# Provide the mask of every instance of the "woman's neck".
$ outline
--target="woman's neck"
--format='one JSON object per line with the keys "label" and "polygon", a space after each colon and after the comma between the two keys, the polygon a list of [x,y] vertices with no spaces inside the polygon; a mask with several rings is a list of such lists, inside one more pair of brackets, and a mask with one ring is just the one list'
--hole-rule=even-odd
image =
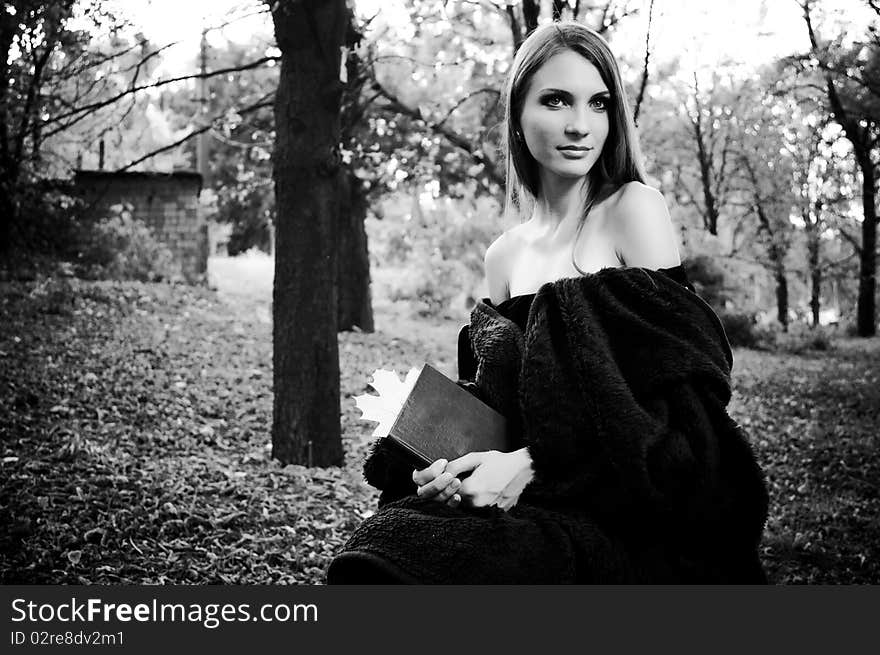
{"label": "woman's neck", "polygon": [[535,227],[543,230],[556,231],[564,224],[577,223],[580,218],[589,188],[589,181],[582,178],[561,178],[557,176],[544,176],[541,182],[541,190],[536,201],[532,217]]}

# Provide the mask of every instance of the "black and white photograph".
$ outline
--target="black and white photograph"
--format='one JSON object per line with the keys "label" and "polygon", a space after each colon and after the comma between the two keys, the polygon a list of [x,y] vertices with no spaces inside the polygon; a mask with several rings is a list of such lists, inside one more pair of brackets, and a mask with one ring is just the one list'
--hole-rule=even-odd
{"label": "black and white photograph", "polygon": [[863,0],[7,0],[0,12],[0,461],[0,585],[146,586],[571,585],[847,586],[880,584],[880,338],[877,334],[878,204],[880,173],[880,2]]}

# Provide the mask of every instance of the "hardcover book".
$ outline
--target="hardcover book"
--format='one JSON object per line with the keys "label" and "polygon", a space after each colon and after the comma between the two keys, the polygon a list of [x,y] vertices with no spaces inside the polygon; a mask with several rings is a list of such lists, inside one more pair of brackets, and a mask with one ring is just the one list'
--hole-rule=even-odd
{"label": "hardcover book", "polygon": [[[374,435],[385,436],[413,466],[420,469],[441,458],[451,460],[470,452],[493,450],[510,451],[505,417],[428,364],[424,364],[420,370],[413,369],[402,385],[395,374],[390,374],[398,385],[388,384],[387,372],[377,371],[374,375],[375,382],[372,386],[380,392],[380,397],[360,396],[355,399],[365,419],[381,421]],[[394,394],[411,387],[394,416],[395,404],[401,401],[393,398]],[[385,434],[388,421],[390,426]]]}

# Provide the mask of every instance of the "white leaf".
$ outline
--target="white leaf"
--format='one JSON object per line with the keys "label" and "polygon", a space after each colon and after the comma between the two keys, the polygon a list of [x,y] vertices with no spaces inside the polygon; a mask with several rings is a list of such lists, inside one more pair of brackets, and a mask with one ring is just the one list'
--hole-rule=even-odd
{"label": "white leaf", "polygon": [[371,436],[378,437],[387,436],[405,401],[412,389],[418,376],[419,370],[412,367],[402,383],[396,372],[378,368],[372,375],[373,380],[368,384],[380,394],[378,395],[365,394],[354,397],[357,408],[361,410],[363,420],[374,421],[378,423]]}
{"label": "white leaf", "polygon": [[373,380],[368,384],[381,396],[388,398],[398,394],[403,386],[396,372],[383,369],[378,369],[372,374]]}

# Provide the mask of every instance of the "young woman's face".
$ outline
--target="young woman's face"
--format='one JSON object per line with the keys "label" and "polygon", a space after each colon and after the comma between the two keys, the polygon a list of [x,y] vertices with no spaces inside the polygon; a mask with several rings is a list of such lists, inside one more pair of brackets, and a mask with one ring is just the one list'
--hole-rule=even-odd
{"label": "young woman's face", "polygon": [[530,82],[520,119],[521,128],[528,150],[538,163],[544,176],[548,174],[568,178],[579,178],[587,175],[599,157],[609,132],[609,110],[610,94],[596,67],[580,54],[568,49],[551,57],[535,73]]}

